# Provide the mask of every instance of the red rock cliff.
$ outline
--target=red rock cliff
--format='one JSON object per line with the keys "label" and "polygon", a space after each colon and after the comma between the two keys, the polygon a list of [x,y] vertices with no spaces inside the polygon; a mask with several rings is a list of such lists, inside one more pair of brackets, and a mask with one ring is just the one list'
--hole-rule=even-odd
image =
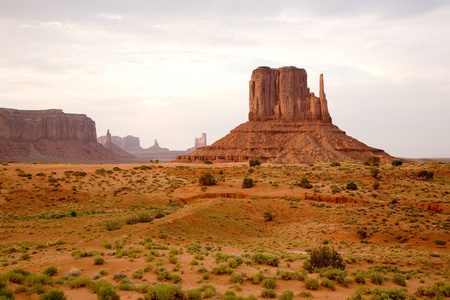
{"label": "red rock cliff", "polygon": [[61,109],[41,110],[20,110],[0,108],[0,139],[16,141],[26,141],[33,142],[41,139],[54,140],[75,140],[85,142],[96,142],[96,136],[95,121],[82,114],[65,114]]}
{"label": "red rock cliff", "polygon": [[331,118],[328,112],[327,103],[324,91],[323,76],[320,77],[320,94],[318,99],[309,89],[306,70],[293,67],[284,67],[276,69],[272,69],[268,67],[259,67],[252,72],[251,79],[249,83],[249,121],[263,121],[272,120],[295,121],[319,121],[331,123]]}

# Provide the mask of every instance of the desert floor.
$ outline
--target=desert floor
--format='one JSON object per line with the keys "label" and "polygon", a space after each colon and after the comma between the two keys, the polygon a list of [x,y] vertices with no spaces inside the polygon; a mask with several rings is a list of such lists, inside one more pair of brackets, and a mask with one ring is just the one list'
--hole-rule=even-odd
{"label": "desert floor", "polygon": [[[61,290],[70,299],[105,299],[98,292],[101,284],[120,295],[121,299],[151,299],[152,289],[163,284],[179,286],[187,299],[216,298],[236,299],[233,295],[245,297],[291,299],[286,291],[292,291],[294,299],[394,299],[447,298],[450,294],[450,163],[426,162],[407,162],[400,166],[386,164],[371,166],[353,162],[344,162],[337,166],[328,163],[305,165],[263,165],[250,168],[247,162],[228,164],[191,164],[169,163],[124,165],[40,164],[4,163],[0,169],[0,294],[11,292],[16,299],[36,299],[53,289]],[[312,250],[326,246],[338,252],[345,262],[345,270],[305,270]],[[215,185],[205,186],[198,183],[203,173],[210,173],[217,180]],[[417,176],[420,171],[433,172],[433,178],[427,180]],[[252,178],[255,186],[242,188],[243,178]],[[300,186],[303,177],[311,184],[310,189]],[[352,181],[358,186],[356,190],[347,189],[347,184]],[[317,279],[318,288],[314,289],[314,282],[307,278]]]}

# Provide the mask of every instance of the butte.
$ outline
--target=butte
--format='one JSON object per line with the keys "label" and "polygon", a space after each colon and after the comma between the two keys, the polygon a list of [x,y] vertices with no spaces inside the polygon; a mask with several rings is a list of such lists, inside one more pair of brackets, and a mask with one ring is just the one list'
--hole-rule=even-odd
{"label": "butte", "polygon": [[190,154],[176,157],[178,161],[226,161],[233,162],[246,161],[254,157],[258,157],[265,162],[285,164],[311,163],[333,161],[364,161],[371,156],[377,156],[385,161],[393,158],[381,149],[373,148],[349,136],[332,123],[332,119],[329,113],[324,87],[323,74],[320,75],[320,89],[318,98],[308,87],[306,70],[293,67],[283,67],[276,69],[265,67],[259,67],[252,72],[251,79],[249,83],[249,121],[238,126],[227,135],[214,143],[210,146],[199,148]]}

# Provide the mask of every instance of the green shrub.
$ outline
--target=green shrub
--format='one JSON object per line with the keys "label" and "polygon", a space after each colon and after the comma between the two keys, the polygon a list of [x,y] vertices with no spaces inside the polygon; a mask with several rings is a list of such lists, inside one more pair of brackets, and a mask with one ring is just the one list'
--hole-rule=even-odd
{"label": "green shrub", "polygon": [[357,188],[356,182],[355,184],[353,181],[351,181],[347,184],[346,189],[349,190],[357,190],[358,186]]}
{"label": "green shrub", "polygon": [[15,298],[15,297],[12,290],[4,287],[0,289],[0,299],[3,300],[14,300]]}
{"label": "green shrub", "polygon": [[261,293],[261,297],[266,299],[269,298],[276,298],[277,296],[276,292],[272,289],[263,289]]}
{"label": "green shrub", "polygon": [[216,289],[213,285],[209,284],[207,284],[201,287],[202,292],[203,290],[203,297],[206,298],[213,298],[216,294]]}
{"label": "green shrub", "polygon": [[380,185],[379,181],[376,179],[375,179],[372,184],[372,188],[376,190],[379,189]]}
{"label": "green shrub", "polygon": [[50,266],[46,268],[43,272],[43,274],[45,274],[49,276],[52,276],[57,274],[58,272],[57,268],[54,266]]}
{"label": "green shrub", "polygon": [[342,165],[338,162],[333,162],[329,165],[332,167],[337,167]]}
{"label": "green shrub", "polygon": [[188,290],[185,295],[185,299],[190,300],[201,300],[203,299],[202,294],[200,290],[201,289],[190,289],[192,290]]}
{"label": "green shrub", "polygon": [[306,177],[302,177],[299,183],[296,184],[294,184],[307,189],[311,189],[313,187],[311,183],[310,183]]}
{"label": "green shrub", "polygon": [[232,268],[236,268],[241,265],[243,264],[243,259],[240,257],[234,257],[236,258],[232,258],[227,261],[228,266],[230,266]]}
{"label": "green shrub", "polygon": [[362,239],[363,237],[363,239],[367,237],[367,232],[361,229],[359,229],[358,231],[357,229],[357,233]]}
{"label": "green shrub", "polygon": [[265,211],[263,215],[265,223],[266,222],[273,221],[275,217],[275,215],[274,214],[268,211]]}
{"label": "green shrub", "polygon": [[374,156],[370,156],[369,158],[368,156],[367,163],[370,165],[374,166],[378,166],[380,162],[380,157]]}
{"label": "green shrub", "polygon": [[218,266],[212,267],[211,272],[212,273],[216,275],[231,274],[234,272],[233,269],[226,264],[223,264]]}
{"label": "green shrub", "polygon": [[424,170],[422,170],[420,171],[415,174],[418,179],[427,180],[429,180],[433,179],[434,174],[435,173]]}
{"label": "green shrub", "polygon": [[277,285],[275,279],[271,278],[265,278],[264,280],[263,278],[262,285],[263,287],[269,289],[275,289]]}
{"label": "green shrub", "polygon": [[436,245],[444,246],[446,243],[445,241],[437,239],[435,239],[434,242]]}
{"label": "green shrub", "polygon": [[381,274],[376,272],[371,272],[369,275],[369,277],[374,284],[376,284],[380,285],[385,281],[385,277]]}
{"label": "green shrub", "polygon": [[104,263],[104,258],[100,256],[98,256],[94,258],[94,265],[103,265]]}
{"label": "green shrub", "polygon": [[399,274],[394,274],[393,277],[392,281],[396,284],[401,286],[405,286],[407,285],[406,283],[406,279],[403,275]]}
{"label": "green shrub", "polygon": [[321,246],[323,247],[316,248],[311,251],[309,265],[310,263],[310,271],[316,268],[320,268],[331,267],[338,269],[345,269],[343,262],[342,256],[336,251],[326,246]]}
{"label": "green shrub", "polygon": [[392,166],[400,166],[404,163],[400,160],[393,160],[391,163]]}
{"label": "green shrub", "polygon": [[279,257],[268,254],[256,253],[257,254],[253,254],[252,259],[255,263],[260,264],[264,263],[271,266],[278,267],[279,261]]}
{"label": "green shrub", "polygon": [[366,282],[366,280],[364,276],[361,272],[358,272],[355,276],[355,281],[360,284],[365,284]]}
{"label": "green shrub", "polygon": [[216,183],[215,178],[209,173],[203,173],[199,179],[199,184],[206,186],[208,186],[215,185]]}
{"label": "green shrub", "polygon": [[39,300],[65,300],[67,299],[63,291],[59,290],[50,290],[44,293],[45,294],[40,295]]}
{"label": "green shrub", "polygon": [[329,290],[335,291],[335,284],[330,279],[326,278],[324,278],[321,283],[321,285],[325,287],[331,289]]}
{"label": "green shrub", "polygon": [[214,164],[209,160],[204,160],[203,163],[206,164]]}
{"label": "green shrub", "polygon": [[244,177],[242,184],[242,188],[250,188],[254,186],[254,183],[252,178],[250,178],[246,177],[245,179]]}
{"label": "green shrub", "polygon": [[134,271],[132,275],[132,277],[138,279],[142,279],[143,277],[143,270],[141,269],[137,269],[139,270]]}
{"label": "green shrub", "polygon": [[84,287],[88,287],[92,285],[92,280],[91,282],[90,278],[84,277],[78,277],[69,281],[68,284],[69,288],[73,289],[74,288]]}
{"label": "green shrub", "polygon": [[392,288],[384,289],[379,288],[375,288],[371,290],[372,297],[369,299],[374,300],[383,300],[387,299],[392,300],[402,300],[406,299],[406,294],[403,290],[399,289]]}
{"label": "green shrub", "polygon": [[19,260],[25,260],[29,261],[31,258],[31,257],[28,253],[24,253],[20,255]]}
{"label": "green shrub", "polygon": [[310,278],[306,278],[305,281],[305,287],[310,290],[317,290],[319,287],[319,283],[317,279]]}
{"label": "green shrub", "polygon": [[117,230],[123,227],[123,221],[120,219],[110,219],[105,221],[105,227],[107,231],[112,231]]}
{"label": "green shrub", "polygon": [[439,281],[435,281],[432,286],[429,286],[425,288],[421,287],[420,286],[417,290],[418,294],[425,296],[434,297],[434,299],[443,299],[444,296],[449,297],[450,297],[450,282]]}
{"label": "green shrub", "polygon": [[97,299],[100,300],[120,300],[120,296],[117,293],[112,286],[101,286],[97,291]]}
{"label": "green shrub", "polygon": [[249,166],[252,167],[258,166],[262,164],[261,163],[259,157],[254,157],[250,159],[249,162]]}
{"label": "green shrub", "polygon": [[150,300],[164,300],[185,299],[185,295],[180,286],[168,285],[163,284],[163,285],[150,286],[147,292],[144,294],[144,298]]}
{"label": "green shrub", "polygon": [[292,291],[288,290],[284,290],[286,291],[283,291],[281,295],[278,299],[281,300],[293,300],[293,296],[294,296]]}
{"label": "green shrub", "polygon": [[242,275],[237,273],[232,273],[230,276],[231,282],[234,283],[242,283],[244,280]]}
{"label": "green shrub", "polygon": [[251,280],[253,284],[259,284],[264,278],[263,274],[262,273],[258,273],[254,275],[249,277],[249,280]]}

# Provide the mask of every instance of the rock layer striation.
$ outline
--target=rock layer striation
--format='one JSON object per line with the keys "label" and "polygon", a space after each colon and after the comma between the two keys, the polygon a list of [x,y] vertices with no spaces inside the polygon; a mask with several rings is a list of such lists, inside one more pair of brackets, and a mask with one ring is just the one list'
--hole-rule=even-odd
{"label": "rock layer striation", "polygon": [[97,142],[95,122],[84,114],[66,114],[61,109],[39,110],[18,110],[14,109],[0,108],[0,161],[41,162],[112,162],[121,161],[122,157],[116,155],[111,150],[107,149]]}
{"label": "rock layer striation", "polygon": [[332,123],[332,119],[329,113],[327,101],[324,89],[324,81],[322,73],[319,79],[319,98],[309,90],[307,79],[307,74],[305,70],[294,67],[284,67],[277,69],[272,69],[268,67],[260,67],[252,72],[249,84],[249,121],[236,127],[227,135],[210,146],[200,148],[190,154],[177,157],[178,161],[244,161],[254,157],[258,157],[265,161],[276,163],[305,163],[353,160],[360,161],[365,160],[370,156],[375,155],[387,160],[392,158],[382,150],[370,147],[349,136]]}

